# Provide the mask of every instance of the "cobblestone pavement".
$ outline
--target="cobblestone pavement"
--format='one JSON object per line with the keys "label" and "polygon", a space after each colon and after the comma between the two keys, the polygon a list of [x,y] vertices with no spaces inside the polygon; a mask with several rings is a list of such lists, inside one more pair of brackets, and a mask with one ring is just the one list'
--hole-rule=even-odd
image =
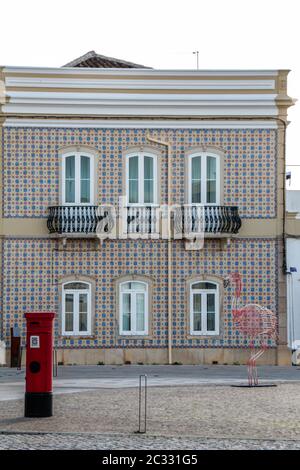
{"label": "cobblestone pavement", "polygon": [[223,439],[225,438],[214,439],[196,438],[187,436],[183,438],[171,438],[160,436],[141,436],[118,434],[62,433],[43,433],[39,434],[29,433],[16,433],[12,434],[6,433],[0,433],[0,450],[99,450],[244,450],[300,450],[300,441],[286,440]]}
{"label": "cobblestone pavement", "polygon": [[[171,448],[175,445],[186,447],[201,448],[218,445],[227,446],[248,444],[263,445],[289,446],[289,448],[300,448],[300,383],[284,383],[276,387],[251,389],[226,386],[204,385],[177,387],[152,387],[148,389],[148,397],[147,430],[150,435],[172,437]],[[1,436],[1,445],[13,445],[15,439],[23,445],[34,446],[38,443],[53,445],[66,445],[69,438],[70,446],[95,445],[118,448],[121,444],[126,448],[147,443],[147,437],[136,436],[134,432],[138,429],[138,388],[124,388],[122,389],[101,389],[79,393],[57,395],[53,396],[54,406],[54,416],[49,418],[24,418],[24,400],[12,400],[0,402],[0,431],[7,433]],[[123,434],[122,441],[116,437],[111,444],[107,434]],[[71,433],[77,433],[75,437],[55,437],[55,433]],[[155,439],[156,443],[164,448],[168,443],[165,437],[161,437],[161,441]],[[18,433],[27,433],[12,438],[7,432]],[[47,437],[29,434],[30,432],[45,433]],[[91,433],[100,433],[101,437],[90,438]],[[148,448],[154,448],[151,440]],[[265,442],[260,444],[257,440]]]}

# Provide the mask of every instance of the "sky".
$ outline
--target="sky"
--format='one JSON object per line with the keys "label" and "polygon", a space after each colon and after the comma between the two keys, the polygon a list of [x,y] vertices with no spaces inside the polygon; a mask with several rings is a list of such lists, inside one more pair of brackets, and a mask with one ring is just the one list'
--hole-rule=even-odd
{"label": "sky", "polygon": [[[300,1],[294,0],[199,0],[11,0],[0,2],[0,65],[59,67],[93,49],[98,53],[162,69],[196,69],[196,55],[192,53],[199,50],[199,69],[291,69],[288,79],[288,95],[300,99],[300,55],[299,51],[300,37]],[[287,136],[287,165],[293,165],[287,169],[293,172],[289,189],[300,189],[300,158],[298,137],[300,125],[300,104],[296,103],[289,111],[289,124]]]}

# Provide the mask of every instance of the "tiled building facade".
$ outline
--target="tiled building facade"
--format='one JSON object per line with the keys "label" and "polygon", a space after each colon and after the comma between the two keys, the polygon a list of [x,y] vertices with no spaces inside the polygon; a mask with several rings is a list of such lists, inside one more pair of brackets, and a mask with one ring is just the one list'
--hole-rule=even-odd
{"label": "tiled building facade", "polygon": [[[278,343],[269,338],[263,361],[272,364],[288,364],[290,359],[286,344],[286,292],[282,267],[284,260],[283,226],[284,150],[286,111],[291,102],[286,93],[286,71],[250,72],[202,72],[102,69],[32,69],[3,68],[0,73],[4,91],[0,103],[2,186],[1,228],[2,240],[1,281],[2,289],[1,338],[9,358],[10,328],[19,325],[24,343],[25,335],[24,313],[28,311],[56,311],[55,339],[59,360],[65,363],[121,363],[126,361],[149,363],[224,363],[245,362],[249,354],[250,339],[236,330],[232,316],[233,287],[226,282],[232,272],[239,272],[242,279],[241,304],[259,304],[271,310],[276,317],[279,336]],[[203,248],[183,237],[179,239],[158,237],[99,239],[92,229],[78,230],[77,222],[72,222],[66,196],[77,180],[63,165],[63,158],[93,156],[93,168],[84,179],[82,163],[79,159],[81,194],[85,179],[94,195],[93,205],[118,205],[119,197],[125,196],[140,178],[131,176],[126,163],[129,155],[154,155],[157,160],[148,179],[157,193],[157,205],[193,205],[188,196],[190,185],[204,184],[203,175],[197,179],[190,169],[189,157],[217,156],[219,164],[213,194],[219,194],[210,206],[218,206],[210,216],[219,220],[212,230],[206,228]],[[72,302],[72,320],[88,315],[86,331],[68,332],[67,295]],[[221,217],[232,217],[221,207],[238,208],[238,228],[222,225]],[[53,229],[53,219],[49,220],[49,206],[62,207]],[[214,327],[209,328],[209,302],[213,302]],[[202,327],[195,327],[197,321],[205,315],[207,332]],[[82,282],[90,287],[87,295]],[[136,325],[142,321],[141,333]],[[135,329],[129,324],[136,321]]]}

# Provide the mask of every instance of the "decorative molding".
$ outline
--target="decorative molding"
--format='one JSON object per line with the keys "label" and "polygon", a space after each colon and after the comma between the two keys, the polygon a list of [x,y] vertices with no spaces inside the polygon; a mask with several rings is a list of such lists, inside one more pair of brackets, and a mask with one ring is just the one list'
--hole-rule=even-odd
{"label": "decorative molding", "polygon": [[84,89],[101,89],[156,90],[210,90],[275,90],[275,79],[255,79],[251,80],[247,79],[243,80],[221,79],[216,80],[212,79],[192,80],[187,81],[182,79],[178,80],[146,79],[109,79],[102,78],[98,79],[74,78],[52,78],[47,77],[42,79],[38,77],[12,77],[8,76],[5,81],[6,87],[37,88],[62,88],[69,89],[75,88]]}
{"label": "decorative molding", "polygon": [[6,118],[4,127],[41,128],[152,128],[158,129],[165,128],[176,129],[180,128],[201,129],[255,129],[259,128],[264,129],[277,129],[278,125],[276,121],[258,120],[208,120],[157,120],[128,120],[124,119],[120,120],[109,120],[99,119],[95,120],[83,119],[52,119]]}
{"label": "decorative molding", "polygon": [[271,77],[276,78],[281,71],[289,72],[289,69],[278,70],[280,69],[268,69],[256,70],[250,69],[246,70],[236,69],[226,69],[212,70],[208,69],[202,70],[178,69],[140,69],[92,68],[83,68],[65,67],[61,68],[47,67],[35,67],[13,66],[3,66],[3,72],[7,75],[17,75],[19,74],[24,76],[29,75],[55,75],[59,76],[68,75],[88,76],[92,75],[107,76],[142,76],[148,77],[157,76],[172,77],[176,76],[183,77],[201,77],[205,76],[222,77],[232,76],[237,77],[250,77],[254,76],[265,77]]}
{"label": "decorative molding", "polygon": [[187,117],[200,116],[278,116],[278,109],[276,103],[276,94],[229,94],[225,92],[221,94],[198,94],[172,93],[168,94],[150,93],[98,93],[34,92],[7,92],[10,101],[3,105],[2,113],[7,114],[33,115],[94,116],[163,116],[183,116]]}
{"label": "decorative molding", "polygon": [[38,116],[108,116],[153,117],[182,116],[186,117],[201,116],[278,116],[278,106],[289,107],[293,101],[286,96],[280,97],[277,89],[278,77],[287,75],[288,71],[265,70],[200,70],[168,70],[136,69],[42,68],[4,67],[2,75],[5,85],[4,93],[7,99],[2,111],[5,115]]}

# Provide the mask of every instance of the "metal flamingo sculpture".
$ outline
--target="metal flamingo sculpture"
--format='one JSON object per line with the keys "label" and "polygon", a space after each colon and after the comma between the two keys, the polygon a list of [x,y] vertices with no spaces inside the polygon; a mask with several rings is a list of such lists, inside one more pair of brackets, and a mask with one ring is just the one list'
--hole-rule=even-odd
{"label": "metal flamingo sculpture", "polygon": [[[267,348],[267,340],[270,339],[277,340],[277,324],[276,317],[272,311],[262,306],[255,304],[249,304],[239,307],[242,285],[240,273],[231,273],[228,279],[235,285],[235,291],[232,306],[233,321],[238,331],[248,338],[250,338],[250,346],[252,352],[247,364],[248,366],[248,382],[249,386],[254,386],[258,385],[258,379],[256,362],[264,353]],[[260,349],[255,353],[255,340],[260,339]]]}

